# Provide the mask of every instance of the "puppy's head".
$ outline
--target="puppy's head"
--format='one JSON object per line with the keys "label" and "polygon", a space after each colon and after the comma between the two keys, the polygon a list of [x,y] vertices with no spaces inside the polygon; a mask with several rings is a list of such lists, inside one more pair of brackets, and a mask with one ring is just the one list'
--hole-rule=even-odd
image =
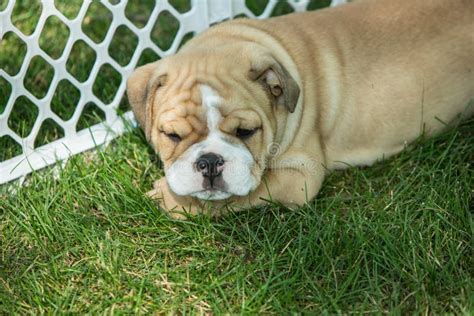
{"label": "puppy's head", "polygon": [[127,82],[128,95],[132,109],[138,122],[145,132],[147,139],[158,153],[164,164],[166,179],[172,191],[178,195],[189,196],[205,200],[221,200],[236,196],[246,196],[259,185],[271,154],[267,149],[269,145],[281,136],[287,116],[294,111],[299,95],[299,87],[287,70],[267,52],[263,52],[253,49],[237,51],[219,50],[182,53],[136,69]]}

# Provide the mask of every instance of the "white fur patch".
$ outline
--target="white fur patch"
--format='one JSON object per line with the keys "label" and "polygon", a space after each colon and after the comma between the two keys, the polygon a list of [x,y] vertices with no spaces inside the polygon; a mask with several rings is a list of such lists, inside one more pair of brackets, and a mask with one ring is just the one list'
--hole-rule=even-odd
{"label": "white fur patch", "polygon": [[[245,196],[255,189],[258,184],[258,179],[252,175],[252,168],[255,162],[250,152],[245,146],[228,142],[224,133],[220,132],[219,125],[222,117],[218,107],[221,103],[221,99],[213,89],[205,85],[200,85],[202,104],[206,111],[207,126],[209,133],[206,139],[198,143],[194,144],[176,161],[165,171],[167,180],[170,187],[177,195],[189,195],[206,200],[220,200],[228,198],[233,195]],[[203,186],[204,179],[202,174],[194,167],[197,159],[207,153],[214,153],[222,156],[224,160],[224,167],[221,175],[225,187],[220,190],[205,190]]]}

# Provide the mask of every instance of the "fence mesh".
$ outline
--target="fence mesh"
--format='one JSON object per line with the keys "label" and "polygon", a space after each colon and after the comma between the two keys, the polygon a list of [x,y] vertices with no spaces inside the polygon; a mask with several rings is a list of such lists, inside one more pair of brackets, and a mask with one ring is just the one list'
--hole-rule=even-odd
{"label": "fence mesh", "polygon": [[126,80],[135,67],[174,53],[188,39],[217,22],[239,16],[246,16],[250,18],[266,18],[270,16],[315,9],[344,2],[343,0],[270,1],[260,0],[225,0],[87,1],[29,1],[0,1],[0,185],[71,156],[107,142],[124,132],[127,120],[133,123],[133,118],[124,95]]}

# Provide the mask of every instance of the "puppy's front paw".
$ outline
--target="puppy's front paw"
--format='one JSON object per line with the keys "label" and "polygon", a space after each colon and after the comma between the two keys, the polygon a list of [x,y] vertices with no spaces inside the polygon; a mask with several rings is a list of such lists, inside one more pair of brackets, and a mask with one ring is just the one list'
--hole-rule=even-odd
{"label": "puppy's front paw", "polygon": [[154,189],[146,193],[149,197],[156,201],[162,209],[169,213],[170,216],[177,219],[184,219],[186,218],[185,214],[197,214],[198,206],[192,198],[179,196],[172,192],[169,187],[164,177],[154,183]]}

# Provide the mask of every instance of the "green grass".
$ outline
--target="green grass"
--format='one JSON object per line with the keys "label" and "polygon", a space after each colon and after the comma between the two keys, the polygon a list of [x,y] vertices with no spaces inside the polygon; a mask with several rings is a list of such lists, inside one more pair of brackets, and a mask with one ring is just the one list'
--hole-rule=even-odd
{"label": "green grass", "polygon": [[[133,313],[166,312],[263,313],[286,314],[290,312],[328,313],[467,314],[474,312],[473,278],[474,266],[473,257],[474,119],[431,140],[422,140],[398,156],[369,168],[354,168],[330,175],[317,199],[296,210],[290,210],[275,204],[214,219],[199,216],[183,221],[171,220],[143,195],[162,174],[157,158],[146,143],[141,131],[134,130],[113,142],[108,148],[73,156],[55,181],[52,168],[35,173],[13,194],[6,192],[13,187],[0,186],[0,314],[21,313],[85,313],[122,312]],[[52,101],[52,107],[62,119],[68,119],[77,99],[77,92],[65,81]],[[13,72],[21,61],[21,46],[12,36],[0,43],[0,68]],[[80,46],[72,55],[68,70],[82,82],[88,78],[89,51]],[[32,105],[20,98],[17,106],[21,109],[11,123],[21,133],[27,133],[35,112],[27,111]],[[93,85],[106,101],[111,99],[117,78],[105,80],[111,71]],[[47,74],[33,68],[31,86],[40,94],[46,89]],[[93,123],[101,111],[91,103],[77,126],[84,128]],[[0,139],[0,161],[19,153],[9,138]],[[39,137],[38,144],[47,143],[61,133],[51,123]],[[137,4],[128,16],[142,26],[146,21],[146,11]],[[32,31],[35,15],[23,13],[13,20],[26,24],[21,29]],[[126,63],[128,46],[121,47],[119,41],[112,51],[117,52],[118,63]],[[139,64],[158,58],[152,51],[145,51]],[[257,13],[265,1],[248,1]],[[281,3],[274,14],[286,13],[288,8]],[[73,17],[77,10],[72,5],[67,7],[67,15]],[[0,79],[0,92],[12,89]],[[99,39],[101,26],[89,29]],[[6,93],[0,93],[0,113],[6,98]],[[187,11],[186,2],[174,3],[183,11]],[[53,46],[49,46],[55,56],[62,53]],[[122,112],[129,107],[125,99],[121,103]],[[325,1],[312,1],[314,9]]]}
{"label": "green grass", "polygon": [[60,173],[59,180],[52,181],[51,171],[37,173],[30,178],[28,185],[13,195],[4,195],[0,203],[0,312],[125,312],[216,312],[247,313],[328,312],[459,313],[473,312],[472,194],[474,174],[472,163],[474,154],[474,120],[433,140],[425,141],[394,158],[366,169],[352,169],[331,174],[317,199],[296,211],[275,205],[229,215],[218,219],[198,217],[183,221],[174,221],[165,216],[144,194],[162,173],[155,157],[137,129],[123,136],[106,149],[75,156]]}

